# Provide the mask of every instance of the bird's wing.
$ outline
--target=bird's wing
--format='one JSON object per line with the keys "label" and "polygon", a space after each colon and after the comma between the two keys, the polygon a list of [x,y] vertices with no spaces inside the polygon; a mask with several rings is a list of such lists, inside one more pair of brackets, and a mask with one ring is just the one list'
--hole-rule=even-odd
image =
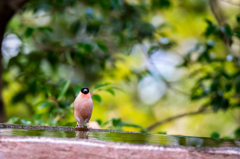
{"label": "bird's wing", "polygon": [[88,113],[88,118],[86,119],[88,123],[92,115],[93,105],[92,99],[90,97],[90,100],[88,104],[87,115]]}

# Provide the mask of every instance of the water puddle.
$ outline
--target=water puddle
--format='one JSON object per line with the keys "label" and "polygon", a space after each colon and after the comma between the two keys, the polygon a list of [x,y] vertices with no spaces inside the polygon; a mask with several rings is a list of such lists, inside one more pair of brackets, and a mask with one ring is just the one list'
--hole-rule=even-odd
{"label": "water puddle", "polygon": [[240,141],[227,139],[217,139],[207,138],[195,137],[181,136],[177,136],[158,134],[151,134],[133,133],[121,131],[117,131],[98,129],[81,129],[81,131],[75,131],[76,129],[72,127],[59,127],[37,126],[25,126],[21,125],[3,124],[0,123],[0,136],[36,136],[47,137],[70,138],[84,139],[95,140],[108,141],[115,142],[119,142],[139,144],[165,145],[168,146],[180,146],[203,147],[240,147]]}

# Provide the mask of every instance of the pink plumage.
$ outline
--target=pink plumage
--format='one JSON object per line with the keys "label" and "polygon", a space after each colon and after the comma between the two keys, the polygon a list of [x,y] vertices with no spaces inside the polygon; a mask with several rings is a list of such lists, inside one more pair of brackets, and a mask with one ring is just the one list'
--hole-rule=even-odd
{"label": "pink plumage", "polygon": [[88,123],[91,117],[93,108],[93,104],[92,100],[91,95],[88,88],[87,87],[83,87],[80,92],[76,98],[74,102],[74,115],[77,122],[77,127],[81,127],[81,128]]}

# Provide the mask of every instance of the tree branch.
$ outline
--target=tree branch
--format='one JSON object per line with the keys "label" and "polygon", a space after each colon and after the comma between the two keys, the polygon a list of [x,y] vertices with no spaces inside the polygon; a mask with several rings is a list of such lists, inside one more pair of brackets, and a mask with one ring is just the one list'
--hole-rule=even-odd
{"label": "tree branch", "polygon": [[210,7],[212,12],[214,16],[218,22],[219,26],[223,26],[223,25],[225,21],[225,19],[223,13],[221,11],[219,6],[217,0],[209,0]]}
{"label": "tree branch", "polygon": [[220,0],[220,1],[233,5],[240,6],[240,2],[234,2],[227,0]]}
{"label": "tree branch", "polygon": [[150,131],[155,128],[161,125],[166,123],[177,119],[180,118],[187,116],[190,116],[199,114],[203,113],[207,113],[206,111],[206,107],[203,107],[197,111],[185,113],[181,114],[171,117],[165,119],[157,122],[153,124],[146,128],[147,131]]}
{"label": "tree branch", "polygon": [[[220,7],[219,8],[218,0],[209,0],[210,7],[212,12],[220,27],[223,27],[225,23],[226,20],[224,19],[226,19]],[[228,55],[230,52],[230,48],[229,48],[232,44],[233,41],[232,40],[227,38],[226,35],[225,36],[222,32],[221,38],[223,41],[226,47]]]}

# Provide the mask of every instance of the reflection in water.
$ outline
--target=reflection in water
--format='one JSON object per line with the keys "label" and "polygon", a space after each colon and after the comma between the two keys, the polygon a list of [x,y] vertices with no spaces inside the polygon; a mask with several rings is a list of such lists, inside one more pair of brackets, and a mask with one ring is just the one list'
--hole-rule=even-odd
{"label": "reflection in water", "polygon": [[132,143],[137,144],[165,145],[172,146],[179,146],[202,147],[240,147],[240,141],[227,139],[222,139],[202,138],[198,137],[178,136],[170,135],[156,134],[152,134],[136,133],[110,132],[109,130],[99,129],[101,130],[95,129],[84,129],[84,131],[74,131],[73,128],[64,128],[65,131],[62,131],[63,128],[58,127],[52,128],[46,127],[49,129],[40,130],[33,127],[32,126],[28,127],[15,127],[7,128],[0,124],[0,137],[3,136],[38,136],[47,137],[70,138],[75,138],[81,140],[81,139],[96,140],[116,142]]}
{"label": "reflection in water", "polygon": [[88,139],[88,133],[90,132],[86,131],[75,131],[76,133],[76,138],[83,139]]}

